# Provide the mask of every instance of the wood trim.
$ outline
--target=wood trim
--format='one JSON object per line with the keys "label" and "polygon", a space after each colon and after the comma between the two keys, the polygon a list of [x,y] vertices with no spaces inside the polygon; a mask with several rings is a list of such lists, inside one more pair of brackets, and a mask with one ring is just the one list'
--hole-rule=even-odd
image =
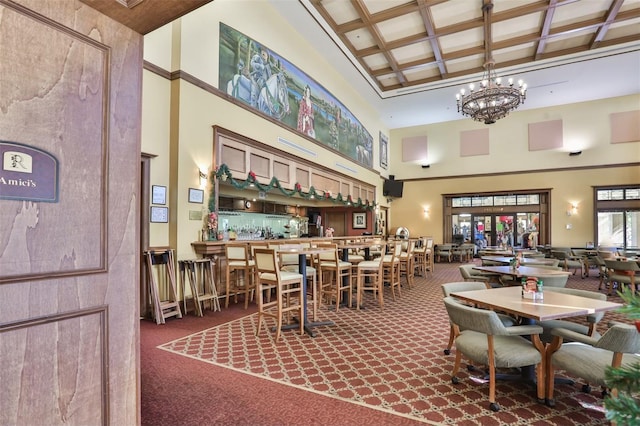
{"label": "wood trim", "polygon": [[145,318],[150,316],[149,307],[149,292],[147,274],[147,270],[145,267],[144,252],[149,248],[150,234],[149,216],[150,196],[150,186],[151,160],[158,156],[141,152],[140,190],[139,213],[140,226],[139,249],[139,264],[140,278],[138,291],[139,297],[140,318]]}
{"label": "wood trim", "polygon": [[[285,159],[293,163],[292,169],[295,170],[300,166],[304,166],[312,175],[315,171],[319,175],[337,177],[341,185],[348,184],[355,193],[357,187],[359,194],[353,194],[352,198],[355,202],[359,197],[363,201],[375,202],[376,191],[376,187],[368,183],[354,178],[305,159],[296,156],[288,152],[255,140],[219,126],[213,125],[214,165],[219,166],[218,162],[223,161],[220,157],[220,151],[221,146],[219,142],[220,137],[236,141],[241,144],[269,154],[276,155],[281,159]],[[363,193],[371,193],[373,198],[362,197]],[[352,192],[341,194],[346,197]],[[219,188],[216,188],[216,193],[219,194]],[[319,191],[324,188],[314,188]],[[244,179],[245,175],[240,178]],[[296,182],[289,182],[292,184]]]}
{"label": "wood trim", "polygon": [[[539,225],[538,234],[539,240],[538,245],[551,244],[551,218],[549,213],[551,210],[551,194],[552,188],[547,188],[543,189],[534,189],[510,191],[495,191],[480,193],[466,193],[442,194],[443,206],[443,240],[447,243],[453,241],[452,220],[452,215],[461,213],[462,212],[474,215],[514,215],[518,213],[538,213],[539,217]],[[541,197],[538,205],[516,206],[486,206],[464,207],[452,207],[451,199],[460,197],[483,196],[520,195],[518,194],[537,194]]]}
{"label": "wood trim", "polygon": [[0,333],[15,331],[32,327],[60,322],[65,320],[74,319],[86,316],[98,315],[100,324],[100,336],[99,340],[101,359],[101,369],[100,373],[101,387],[101,424],[105,426],[110,425],[109,380],[109,330],[108,305],[101,305],[94,307],[65,312],[57,314],[31,318],[2,324],[0,324]]}
{"label": "wood trim", "polygon": [[[73,42],[77,42],[81,46],[86,46],[97,51],[100,56],[102,68],[100,70],[101,74],[95,78],[101,80],[101,106],[96,108],[96,115],[101,114],[101,126],[99,138],[88,142],[98,144],[101,157],[99,162],[100,166],[99,172],[93,169],[91,175],[99,178],[99,192],[95,193],[96,205],[100,205],[100,212],[95,212],[100,218],[99,229],[95,229],[99,237],[100,243],[95,256],[97,258],[95,263],[84,268],[60,271],[55,268],[36,272],[12,275],[0,276],[0,284],[8,283],[50,279],[54,277],[60,278],[108,272],[108,216],[109,142],[109,127],[111,120],[111,112],[110,107],[112,71],[111,47],[21,5],[8,0],[0,0],[0,4],[17,13],[21,14],[39,24],[50,28],[68,37]],[[78,65],[82,65],[80,60],[78,64],[67,64],[72,68]],[[59,184],[61,188],[68,183],[61,180]],[[65,73],[64,77],[68,77]]]}
{"label": "wood trim", "polygon": [[585,166],[560,168],[542,169],[538,169],[518,171],[510,171],[490,173],[482,173],[462,175],[454,175],[431,177],[426,177],[403,179],[396,179],[406,182],[413,182],[428,181],[450,179],[459,179],[483,177],[487,177],[513,175],[539,173],[560,172],[583,170],[591,170],[613,168],[636,167],[640,166],[640,162],[634,162],[630,163],[625,163]]}

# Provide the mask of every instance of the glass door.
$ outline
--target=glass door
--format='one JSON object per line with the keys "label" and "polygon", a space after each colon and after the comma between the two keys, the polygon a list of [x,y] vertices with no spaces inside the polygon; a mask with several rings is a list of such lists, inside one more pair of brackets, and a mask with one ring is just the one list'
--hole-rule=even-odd
{"label": "glass door", "polygon": [[515,245],[523,248],[536,248],[539,243],[539,213],[517,213],[517,220],[516,237]]}
{"label": "glass door", "polygon": [[480,249],[490,246],[497,247],[513,247],[515,242],[514,227],[514,223],[516,223],[516,216],[513,214],[493,214],[489,215],[473,215],[473,243]]}

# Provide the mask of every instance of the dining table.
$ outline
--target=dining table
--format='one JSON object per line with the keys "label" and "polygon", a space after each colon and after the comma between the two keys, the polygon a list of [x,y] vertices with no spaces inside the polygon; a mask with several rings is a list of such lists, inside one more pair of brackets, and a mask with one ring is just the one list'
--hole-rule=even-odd
{"label": "dining table", "polygon": [[507,287],[468,291],[452,293],[453,297],[494,310],[508,313],[530,321],[527,322],[542,321],[587,315],[599,312],[612,310],[622,307],[621,303],[606,301],[551,291],[545,291],[543,299],[528,299],[522,297],[522,289],[518,286]]}
{"label": "dining table", "polygon": [[[304,329],[307,334],[312,337],[315,337],[316,335],[313,329],[322,326],[332,326],[336,324],[332,321],[310,321],[308,317],[307,300],[307,284],[308,282],[306,270],[307,266],[307,255],[313,255],[333,250],[332,248],[324,247],[307,247],[300,245],[282,245],[277,249],[279,253],[294,254],[298,254],[298,271],[302,276],[304,300],[303,315],[302,321],[304,322]],[[300,326],[296,324],[282,326],[282,330],[297,328]]]}
{"label": "dining table", "polygon": [[[524,257],[526,258],[521,259],[521,265],[526,265],[527,263],[547,265],[552,265],[557,262],[555,259],[545,258],[528,258]],[[480,260],[484,260],[499,263],[503,263],[508,265],[515,256],[482,256]]]}
{"label": "dining table", "polygon": [[[522,289],[518,286],[456,292],[452,293],[451,296],[473,304],[479,306],[513,315],[521,319],[521,324],[536,324],[536,321],[544,321],[581,316],[617,309],[621,307],[621,303],[606,301],[546,290],[542,299],[530,299],[522,297]],[[522,367],[519,378],[531,383],[535,382],[534,366]],[[505,376],[500,376],[504,378],[513,378]]]}
{"label": "dining table", "polygon": [[517,279],[524,277],[532,277],[550,275],[570,275],[571,273],[567,271],[541,268],[533,266],[522,266],[515,268],[508,266],[475,266],[473,269],[486,272],[503,275],[511,276]]}

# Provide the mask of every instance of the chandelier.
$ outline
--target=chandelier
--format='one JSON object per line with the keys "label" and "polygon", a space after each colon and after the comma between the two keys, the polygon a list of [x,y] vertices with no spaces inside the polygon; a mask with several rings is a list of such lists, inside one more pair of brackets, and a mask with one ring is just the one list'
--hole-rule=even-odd
{"label": "chandelier", "polygon": [[486,124],[491,124],[506,116],[526,100],[526,85],[520,79],[516,87],[512,78],[508,79],[508,84],[502,85],[502,78],[498,78],[494,68],[495,64],[492,55],[491,48],[492,44],[491,37],[491,15],[493,4],[491,0],[485,0],[482,7],[484,18],[485,59],[483,76],[477,87],[474,83],[469,84],[469,92],[462,88],[456,96],[458,112]]}

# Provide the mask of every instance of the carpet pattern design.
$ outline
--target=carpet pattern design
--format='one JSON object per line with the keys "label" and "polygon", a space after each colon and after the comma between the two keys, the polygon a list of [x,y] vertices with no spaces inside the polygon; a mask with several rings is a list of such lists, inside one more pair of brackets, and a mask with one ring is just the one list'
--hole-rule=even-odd
{"label": "carpet pattern design", "polygon": [[[388,290],[385,294],[385,307],[382,311],[373,299],[367,298],[364,310],[341,308],[337,312],[324,306],[320,311],[320,319],[333,321],[335,325],[316,328],[316,338],[300,334],[292,330],[283,332],[279,342],[275,343],[270,321],[259,336],[255,337],[257,313],[177,339],[159,346],[163,350],[248,374],[387,412],[409,419],[430,424],[512,424],[593,425],[606,423],[599,390],[595,388],[590,395],[580,391],[580,385],[556,385],[556,407],[550,408],[537,402],[534,385],[517,381],[499,381],[496,394],[502,410],[494,414],[488,408],[488,386],[481,371],[460,371],[460,384],[453,385],[450,379],[455,354],[446,356],[442,353],[448,341],[449,323],[442,301],[441,283],[460,280],[456,266],[437,267],[435,273],[427,278],[416,277],[413,289],[403,288],[402,296],[393,301]],[[584,280],[571,276],[568,287],[597,289],[598,281],[594,276]],[[615,313],[606,313],[601,332],[607,323]]]}

